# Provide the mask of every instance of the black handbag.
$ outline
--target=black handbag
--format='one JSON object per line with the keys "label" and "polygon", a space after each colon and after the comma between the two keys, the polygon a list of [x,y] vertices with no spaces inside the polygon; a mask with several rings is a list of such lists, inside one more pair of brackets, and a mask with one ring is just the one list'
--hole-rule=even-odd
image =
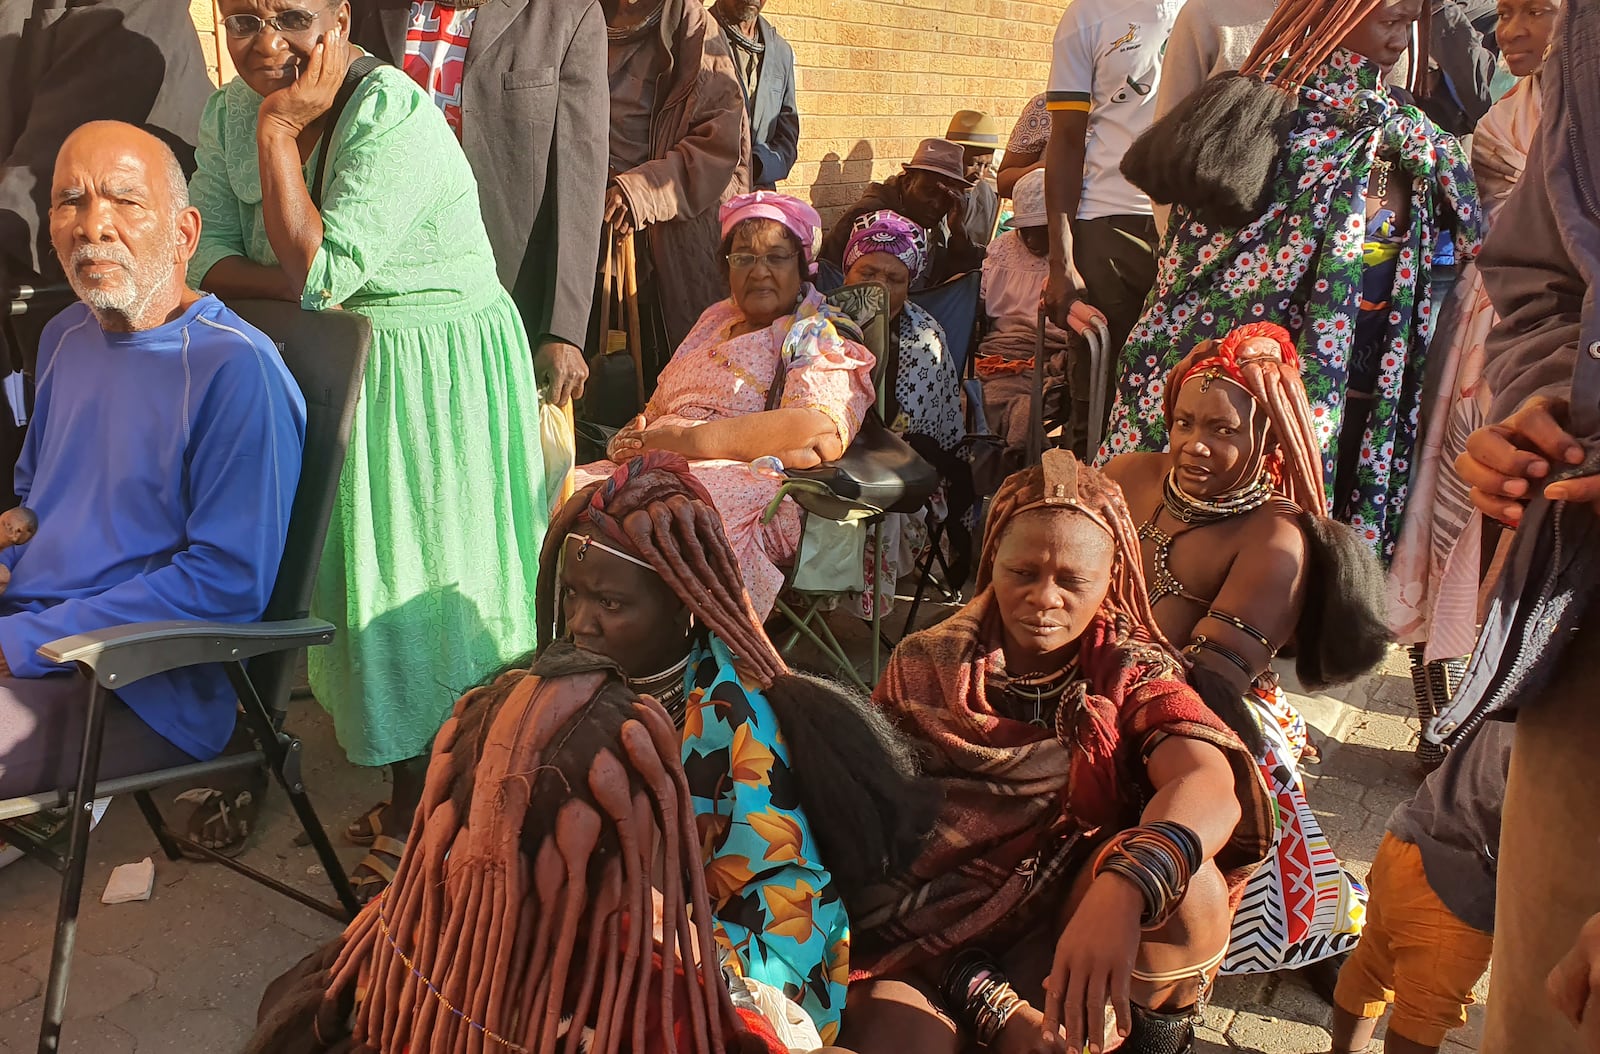
{"label": "black handbag", "polygon": [[[907,513],[919,510],[939,485],[939,474],[906,440],[886,426],[875,407],[867,413],[855,438],[840,458],[809,469],[786,468],[785,475],[791,480],[805,480],[818,484],[828,492],[808,491],[796,495],[796,500],[809,511],[833,519],[842,519],[863,505],[882,511]],[[771,411],[780,407],[788,366],[780,355],[778,370],[768,394],[766,409]]]}

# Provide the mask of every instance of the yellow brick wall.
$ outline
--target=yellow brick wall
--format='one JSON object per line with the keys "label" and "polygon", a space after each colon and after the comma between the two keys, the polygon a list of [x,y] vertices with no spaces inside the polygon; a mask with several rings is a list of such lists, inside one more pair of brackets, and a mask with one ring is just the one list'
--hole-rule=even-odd
{"label": "yellow brick wall", "polygon": [[188,0],[190,11],[196,27],[209,72],[213,81],[219,83],[223,80],[232,78],[233,69],[219,30],[216,0]]}
{"label": "yellow brick wall", "polygon": [[[997,116],[1004,137],[1025,103],[1045,86],[1049,68],[1050,42],[1066,1],[1042,3],[1025,0],[770,0],[765,12],[795,48],[802,129],[799,163],[782,190],[811,199],[828,220],[858,198],[866,183],[896,173],[921,139],[944,134],[951,114],[968,107]],[[214,0],[189,0],[214,78],[219,74]],[[220,59],[231,77],[224,46]]]}
{"label": "yellow brick wall", "polygon": [[828,221],[859,196],[866,183],[896,173],[921,139],[945,134],[950,116],[962,108],[976,109],[998,117],[1003,138],[1028,100],[1046,87],[1051,41],[1066,1],[1040,3],[1021,0],[769,0],[764,13],[795,48],[801,132],[799,163],[782,190],[812,200]]}

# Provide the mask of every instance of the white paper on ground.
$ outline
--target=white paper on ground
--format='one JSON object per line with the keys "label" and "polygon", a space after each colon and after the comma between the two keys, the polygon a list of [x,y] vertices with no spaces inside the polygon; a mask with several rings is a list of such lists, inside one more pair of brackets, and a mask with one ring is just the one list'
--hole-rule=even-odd
{"label": "white paper on ground", "polygon": [[103,904],[111,905],[148,900],[152,894],[155,875],[155,870],[152,858],[146,857],[142,861],[118,866],[113,871],[101,899]]}

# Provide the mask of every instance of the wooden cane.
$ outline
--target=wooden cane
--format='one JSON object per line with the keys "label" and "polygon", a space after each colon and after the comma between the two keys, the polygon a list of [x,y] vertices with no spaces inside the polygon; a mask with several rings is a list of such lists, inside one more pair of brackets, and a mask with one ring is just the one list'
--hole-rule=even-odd
{"label": "wooden cane", "polygon": [[642,355],[642,339],[639,310],[636,265],[635,234],[631,231],[623,236],[622,245],[623,267],[623,293],[627,313],[628,335],[628,348],[633,360],[639,412],[643,412],[646,404],[644,370]]}

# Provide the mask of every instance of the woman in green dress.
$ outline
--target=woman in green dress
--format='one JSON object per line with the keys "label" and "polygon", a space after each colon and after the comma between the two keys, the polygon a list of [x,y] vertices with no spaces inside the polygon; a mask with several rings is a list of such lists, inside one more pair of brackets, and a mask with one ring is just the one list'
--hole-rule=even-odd
{"label": "woman in green dress", "polygon": [[229,50],[240,76],[215,93],[205,110],[191,197],[205,219],[202,241],[190,267],[191,283],[222,296],[284,298],[312,311],[339,308],[361,314],[372,324],[372,347],[312,609],[339,628],[333,645],[310,653],[310,677],[316,696],[333,716],[340,743],[355,765],[393,768],[393,799],[354,824],[349,834],[374,848],[355,873],[359,893],[369,896],[387,884],[420,795],[429,745],[462,690],[535,645],[534,603],[540,547],[547,523],[536,387],[528,341],[515,307],[498,280],[471,170],[440,111],[403,72],[384,65],[366,74],[339,113],[329,114],[357,50],[348,43],[348,0],[301,9],[302,0],[221,0]]}

